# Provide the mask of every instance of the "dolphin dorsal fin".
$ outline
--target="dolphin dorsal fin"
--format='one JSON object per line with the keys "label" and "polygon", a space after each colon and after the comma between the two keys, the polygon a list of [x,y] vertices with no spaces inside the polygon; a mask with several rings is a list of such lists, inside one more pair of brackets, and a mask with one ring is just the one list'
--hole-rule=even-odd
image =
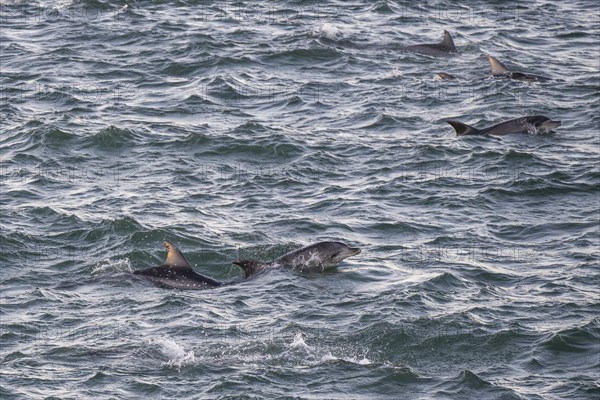
{"label": "dolphin dorsal fin", "polygon": [[511,72],[508,68],[495,58],[489,55],[487,56],[490,64],[491,68],[492,75],[501,75],[506,74]]}
{"label": "dolphin dorsal fin", "polygon": [[479,130],[468,125],[457,121],[451,120],[445,121],[448,123],[455,129],[457,136],[464,135],[469,135],[476,134],[480,131]]}
{"label": "dolphin dorsal fin", "polygon": [[191,267],[185,258],[182,252],[173,244],[165,239],[164,244],[167,251],[167,256],[165,261],[163,265],[167,266],[178,267],[191,268]]}
{"label": "dolphin dorsal fin", "polygon": [[441,43],[439,44],[441,45],[448,48],[452,51],[455,51],[456,49],[455,45],[452,38],[450,34],[447,30],[444,30],[443,39]]}

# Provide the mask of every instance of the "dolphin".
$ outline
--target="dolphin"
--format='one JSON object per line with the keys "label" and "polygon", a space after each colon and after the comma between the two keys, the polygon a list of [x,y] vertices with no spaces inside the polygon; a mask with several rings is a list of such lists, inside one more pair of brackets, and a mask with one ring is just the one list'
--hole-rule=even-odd
{"label": "dolphin", "polygon": [[165,239],[164,244],[167,251],[167,257],[163,264],[158,266],[140,270],[135,270],[132,274],[139,275],[160,287],[182,289],[202,289],[216,287],[226,284],[197,273],[193,270],[183,254],[176,246]]}
{"label": "dolphin", "polygon": [[528,133],[536,131],[547,132],[561,125],[562,121],[554,121],[545,116],[537,115],[535,116],[527,116],[503,122],[495,125],[480,129],[478,129],[458,121],[452,120],[445,121],[448,123],[455,129],[457,136],[470,135],[482,135],[486,134],[493,135],[502,135],[516,133]]}
{"label": "dolphin", "polygon": [[496,78],[503,78],[526,81],[547,81],[552,79],[544,76],[518,72],[514,72],[510,70],[503,64],[495,58],[487,54],[487,57],[491,67],[492,76]]}
{"label": "dolphin", "polygon": [[304,272],[321,272],[326,269],[336,267],[340,262],[349,257],[360,254],[361,248],[351,247],[341,242],[325,241],[313,244],[288,253],[270,262],[263,262],[251,259],[244,259],[236,260],[232,263],[239,266],[244,270],[246,278],[264,269],[281,267]]}
{"label": "dolphin", "polygon": [[385,44],[381,45],[356,43],[348,39],[338,39],[322,38],[319,40],[326,44],[332,44],[337,47],[346,48],[351,48],[363,50],[404,50],[412,52],[436,56],[452,53],[457,51],[452,38],[448,31],[444,31],[443,36],[443,40],[439,43],[424,44],[403,46]]}
{"label": "dolphin", "polygon": [[456,77],[447,73],[443,72],[439,72],[441,73],[437,73],[434,77],[434,79],[439,80],[449,80],[456,79]]}
{"label": "dolphin", "polygon": [[457,51],[452,38],[448,31],[444,30],[443,35],[443,39],[440,43],[430,44],[424,44],[405,46],[401,47],[401,50],[405,50],[417,53],[435,56],[444,54],[453,53]]}

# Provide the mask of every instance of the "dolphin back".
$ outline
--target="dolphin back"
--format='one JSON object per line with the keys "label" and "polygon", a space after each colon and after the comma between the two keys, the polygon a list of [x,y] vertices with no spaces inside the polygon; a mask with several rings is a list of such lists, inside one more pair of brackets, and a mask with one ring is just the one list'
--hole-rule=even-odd
{"label": "dolphin back", "polygon": [[511,72],[506,66],[497,59],[495,57],[488,55],[487,57],[490,64],[492,75],[503,75],[510,74]]}
{"label": "dolphin back", "polygon": [[457,136],[468,135],[475,135],[480,133],[481,132],[477,129],[473,127],[458,121],[452,120],[448,120],[447,123],[451,125],[454,129],[457,135]]}
{"label": "dolphin back", "polygon": [[455,52],[456,48],[452,38],[449,32],[445,30],[442,42],[440,44],[441,46],[446,48],[451,52]]}

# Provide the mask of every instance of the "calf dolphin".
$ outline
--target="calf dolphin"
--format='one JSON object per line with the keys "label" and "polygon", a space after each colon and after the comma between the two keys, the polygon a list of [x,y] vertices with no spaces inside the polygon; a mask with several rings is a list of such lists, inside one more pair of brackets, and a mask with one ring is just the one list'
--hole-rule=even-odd
{"label": "calf dolphin", "polygon": [[401,49],[417,53],[425,54],[430,55],[442,55],[455,52],[457,51],[452,38],[448,31],[444,30],[443,35],[443,40],[439,43],[426,44],[422,44],[406,46],[401,47]]}
{"label": "calf dolphin", "polygon": [[262,262],[257,260],[249,259],[236,260],[232,263],[241,267],[244,271],[246,278],[255,273],[268,268],[275,268],[279,267],[292,269],[302,272],[321,272],[326,269],[335,267],[346,258],[353,256],[361,252],[360,248],[352,247],[340,242],[325,241],[316,243],[288,253],[270,262]]}
{"label": "calf dolphin", "polygon": [[445,121],[448,123],[455,129],[457,136],[468,135],[482,135],[486,134],[493,135],[502,135],[516,133],[529,133],[535,131],[549,131],[561,125],[561,121],[554,121],[544,116],[537,115],[535,116],[527,116],[503,122],[486,128],[478,129],[458,121],[452,120]]}
{"label": "calf dolphin", "polygon": [[159,266],[140,270],[135,270],[133,274],[139,275],[161,287],[181,289],[203,289],[211,287],[217,287],[225,284],[197,273],[193,270],[183,254],[178,248],[169,241],[165,240],[164,244],[167,251],[167,256],[165,262]]}
{"label": "calf dolphin", "polygon": [[530,81],[547,81],[551,79],[551,78],[543,76],[519,72],[514,72],[510,70],[503,64],[495,58],[487,54],[487,57],[491,67],[492,76],[496,78],[504,78],[517,80]]}

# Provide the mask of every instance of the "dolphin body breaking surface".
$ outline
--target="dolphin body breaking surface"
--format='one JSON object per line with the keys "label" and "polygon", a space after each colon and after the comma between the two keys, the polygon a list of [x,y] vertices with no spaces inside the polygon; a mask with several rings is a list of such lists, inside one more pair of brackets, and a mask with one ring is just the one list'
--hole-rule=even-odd
{"label": "dolphin body breaking surface", "polygon": [[443,72],[439,72],[441,73],[437,73],[434,77],[434,79],[439,80],[451,80],[456,79],[456,77],[450,74]]}
{"label": "dolphin body breaking surface", "polygon": [[503,122],[489,127],[478,129],[458,121],[452,120],[445,121],[448,123],[455,129],[457,136],[470,135],[483,135],[487,134],[492,135],[502,135],[520,133],[531,133],[535,131],[547,132],[561,125],[562,121],[554,121],[545,116],[538,115],[534,116],[527,116]]}
{"label": "dolphin body breaking surface", "polygon": [[496,58],[489,55],[487,55],[488,60],[491,68],[492,76],[496,78],[501,78],[517,80],[528,81],[538,81],[542,82],[551,80],[551,78],[544,76],[520,72],[512,71],[508,68]]}
{"label": "dolphin body breaking surface", "polygon": [[360,248],[352,247],[340,242],[325,241],[316,243],[288,253],[270,262],[263,262],[252,259],[243,259],[232,262],[241,267],[244,271],[246,278],[265,269],[281,267],[304,272],[321,272],[326,269],[336,267],[340,262],[349,257],[361,253]]}
{"label": "dolphin body breaking surface", "polygon": [[159,266],[140,270],[135,270],[133,274],[138,275],[160,287],[179,289],[202,289],[221,286],[229,283],[224,283],[203,275],[196,273],[192,268],[181,251],[169,241],[165,240],[164,244],[167,251],[167,256],[165,262]]}
{"label": "dolphin body breaking surface", "polygon": [[429,55],[434,56],[442,56],[457,52],[457,51],[452,38],[449,32],[445,30],[443,33],[443,40],[439,43],[418,44],[405,46],[399,46],[395,44],[390,45],[363,44],[356,43],[348,39],[338,39],[321,38],[325,43],[329,43],[341,48],[352,48],[364,50],[400,50]]}
{"label": "dolphin body breaking surface", "polygon": [[399,49],[412,52],[434,56],[443,55],[457,52],[456,48],[452,38],[448,31],[444,30],[443,35],[443,39],[440,43],[422,44],[413,45],[407,46],[403,46]]}

